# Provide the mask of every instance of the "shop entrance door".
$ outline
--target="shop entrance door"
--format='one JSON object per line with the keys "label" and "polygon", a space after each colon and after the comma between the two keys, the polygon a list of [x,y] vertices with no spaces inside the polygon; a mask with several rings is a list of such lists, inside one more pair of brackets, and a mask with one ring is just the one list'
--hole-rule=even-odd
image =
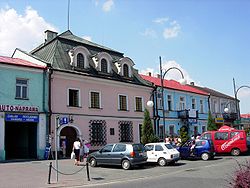
{"label": "shop entrance door", "polygon": [[6,160],[11,159],[36,159],[37,157],[37,123],[25,122],[5,122],[5,144]]}
{"label": "shop entrance door", "polygon": [[66,143],[66,157],[70,157],[71,151],[72,153],[73,144],[77,137],[77,133],[75,129],[72,127],[66,126],[68,127],[64,127],[61,131],[60,134],[60,146],[62,146],[62,142],[65,141]]}

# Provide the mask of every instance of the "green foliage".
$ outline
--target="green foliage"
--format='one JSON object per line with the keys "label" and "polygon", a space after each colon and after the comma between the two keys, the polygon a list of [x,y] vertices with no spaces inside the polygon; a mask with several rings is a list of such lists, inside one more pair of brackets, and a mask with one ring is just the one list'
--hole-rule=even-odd
{"label": "green foliage", "polygon": [[218,128],[213,117],[212,116],[211,112],[209,110],[208,117],[207,130],[209,131],[218,130]]}
{"label": "green foliage", "polygon": [[181,144],[185,143],[186,141],[190,139],[189,135],[188,134],[187,128],[183,127],[181,127],[180,132]]}
{"label": "green foliage", "polygon": [[152,121],[151,122],[149,111],[146,109],[145,108],[144,115],[144,119],[142,127],[142,132],[141,143],[144,144],[152,142],[156,142],[159,141],[159,138],[155,136],[153,128]]}

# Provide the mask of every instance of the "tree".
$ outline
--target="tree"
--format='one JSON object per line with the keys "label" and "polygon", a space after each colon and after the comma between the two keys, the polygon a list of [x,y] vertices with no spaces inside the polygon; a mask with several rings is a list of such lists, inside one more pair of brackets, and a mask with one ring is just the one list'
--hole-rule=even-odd
{"label": "tree", "polygon": [[212,116],[211,112],[209,110],[208,117],[207,130],[209,131],[218,130],[218,128],[213,117]]}
{"label": "tree", "polygon": [[185,126],[181,127],[180,132],[181,144],[185,143],[186,141],[190,139],[189,134],[188,136],[188,131],[187,127],[183,127]]}
{"label": "tree", "polygon": [[146,109],[145,108],[144,115],[144,119],[142,127],[142,132],[141,143],[144,144],[152,142],[155,142],[159,140],[158,137],[155,136],[153,129],[152,120],[151,122],[149,111]]}

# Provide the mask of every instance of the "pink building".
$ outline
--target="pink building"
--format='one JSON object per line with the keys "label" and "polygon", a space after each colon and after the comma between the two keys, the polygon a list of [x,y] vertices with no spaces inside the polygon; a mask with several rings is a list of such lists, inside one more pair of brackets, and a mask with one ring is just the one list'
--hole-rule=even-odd
{"label": "pink building", "polygon": [[[46,63],[50,67],[49,84],[50,101],[49,102],[51,116],[48,131],[48,137],[52,138],[51,142],[53,147],[55,142],[55,130],[57,126],[57,148],[60,148],[61,143],[66,140],[66,155],[69,156],[72,150],[73,141],[78,137],[91,142],[91,150],[96,150],[107,143],[120,142],[140,142],[140,127],[143,123],[144,111],[146,104],[150,97],[152,89],[152,84],[142,79],[134,68],[134,63],[129,57],[124,57],[122,53],[83,39],[74,35],[69,30],[59,35],[56,32],[46,31],[46,42],[29,53],[33,56],[37,57]],[[151,116],[153,109],[149,109]]]}

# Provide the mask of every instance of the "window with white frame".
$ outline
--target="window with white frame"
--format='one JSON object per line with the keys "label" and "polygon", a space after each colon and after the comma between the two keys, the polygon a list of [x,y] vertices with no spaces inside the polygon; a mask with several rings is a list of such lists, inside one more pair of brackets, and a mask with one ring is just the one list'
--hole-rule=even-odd
{"label": "window with white frame", "polygon": [[77,67],[81,69],[84,69],[84,57],[82,53],[78,53],[77,56]]}
{"label": "window with white frame", "polygon": [[18,99],[28,99],[28,81],[27,79],[23,79],[17,78],[16,81],[16,96],[14,96]]}
{"label": "window with white frame", "polygon": [[95,91],[91,91],[90,94],[90,108],[95,108],[99,109],[100,107],[100,92]]}
{"label": "window with white frame", "polygon": [[123,67],[123,76],[125,77],[129,77],[129,68],[127,64],[124,64]]}
{"label": "window with white frame", "polygon": [[108,65],[107,60],[103,58],[102,60],[101,58],[101,72],[106,73],[108,73]]}
{"label": "window with white frame", "polygon": [[127,96],[125,95],[118,95],[118,97],[119,103],[118,101],[119,107],[117,108],[121,111],[127,111],[128,110],[127,105]]}
{"label": "window with white frame", "polygon": [[203,100],[200,100],[200,113],[204,113],[204,107]]}
{"label": "window with white frame", "polygon": [[192,109],[196,109],[196,101],[193,97],[192,100]]}
{"label": "window with white frame", "polygon": [[181,96],[180,98],[179,105],[179,110],[185,110],[185,98]]}
{"label": "window with white frame", "polygon": [[161,95],[162,95],[161,91],[158,91],[157,94],[157,105],[158,109],[162,109],[162,99]]}
{"label": "window with white frame", "polygon": [[168,110],[171,111],[172,109],[172,96],[171,95],[167,95],[167,96]]}
{"label": "window with white frame", "polygon": [[135,111],[140,112],[144,111],[143,110],[143,102],[142,97],[135,97]]}
{"label": "window with white frame", "polygon": [[73,107],[79,107],[80,105],[80,90],[78,89],[74,89],[70,88],[69,90],[68,88],[68,106]]}

